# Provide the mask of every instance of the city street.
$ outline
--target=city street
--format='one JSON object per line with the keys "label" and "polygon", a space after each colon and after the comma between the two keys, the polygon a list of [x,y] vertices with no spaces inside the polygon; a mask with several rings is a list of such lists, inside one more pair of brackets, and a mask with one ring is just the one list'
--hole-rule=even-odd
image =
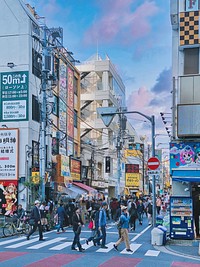
{"label": "city street", "polygon": [[116,227],[113,223],[108,224],[107,231],[107,243],[108,249],[102,249],[97,246],[93,246],[93,241],[86,245],[85,241],[90,235],[90,231],[87,227],[83,228],[81,235],[81,243],[85,250],[83,253],[70,250],[73,237],[73,233],[71,228],[66,228],[66,232],[58,235],[55,230],[44,233],[45,242],[38,242],[38,234],[34,235],[27,241],[25,236],[0,239],[0,263],[1,267],[6,267],[10,266],[21,267],[27,266],[31,267],[38,266],[58,267],[61,266],[80,267],[84,266],[91,267],[113,267],[130,267],[152,267],[156,266],[169,267],[187,267],[185,266],[196,267],[200,266],[200,258],[197,257],[181,256],[177,253],[172,253],[163,246],[151,246],[151,233],[152,227],[147,225],[147,221],[145,217],[143,225],[137,225],[136,231],[129,234],[132,252],[132,253],[126,251],[124,243],[119,246],[119,253],[113,249],[113,245],[118,237],[118,233]]}

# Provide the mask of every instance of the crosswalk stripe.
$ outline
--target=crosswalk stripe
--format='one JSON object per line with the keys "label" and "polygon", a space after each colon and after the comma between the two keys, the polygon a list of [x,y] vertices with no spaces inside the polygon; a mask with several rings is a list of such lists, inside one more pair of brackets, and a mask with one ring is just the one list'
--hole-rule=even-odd
{"label": "crosswalk stripe", "polygon": [[72,242],[65,242],[62,244],[60,244],[56,246],[49,248],[49,250],[59,250],[63,249],[72,245]]}
{"label": "crosswalk stripe", "polygon": [[103,249],[101,248],[96,251],[97,252],[102,252],[100,253],[104,252],[107,253],[111,250],[113,249],[113,244],[116,244],[113,242],[111,242],[105,245],[109,248],[105,249]]}
{"label": "crosswalk stripe", "polygon": [[28,245],[31,243],[33,243],[38,241],[38,237],[30,240],[27,240],[23,242],[17,243],[13,245],[8,246],[5,248],[18,248],[23,246]]}
{"label": "crosswalk stripe", "polygon": [[148,250],[145,254],[145,256],[152,256],[157,257],[159,255],[160,251],[150,250]]}
{"label": "crosswalk stripe", "polygon": [[45,241],[36,245],[26,248],[28,249],[38,249],[54,243],[57,242],[64,240],[66,238],[59,237],[48,241]]}
{"label": "crosswalk stripe", "polygon": [[124,250],[119,253],[122,254],[132,254],[143,244],[130,244],[130,249],[134,252],[127,252],[125,248]]}
{"label": "crosswalk stripe", "polygon": [[86,243],[82,245],[82,249],[83,248],[86,250],[91,247],[94,246],[93,243],[94,242],[91,242],[87,245]]}
{"label": "crosswalk stripe", "polygon": [[26,238],[24,237],[19,237],[21,238],[17,238],[4,241],[0,242],[0,246],[5,245],[10,243],[14,243],[16,241],[20,241]]}

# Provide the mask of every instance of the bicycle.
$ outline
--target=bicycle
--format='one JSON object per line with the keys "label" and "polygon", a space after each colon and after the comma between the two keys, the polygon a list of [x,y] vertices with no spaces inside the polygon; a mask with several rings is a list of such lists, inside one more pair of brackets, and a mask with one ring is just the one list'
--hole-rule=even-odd
{"label": "bicycle", "polygon": [[4,237],[8,237],[13,236],[19,234],[28,234],[31,228],[31,227],[28,222],[29,220],[29,218],[25,217],[25,218],[21,220],[14,215],[13,216],[5,217],[5,224],[3,226],[3,233]]}

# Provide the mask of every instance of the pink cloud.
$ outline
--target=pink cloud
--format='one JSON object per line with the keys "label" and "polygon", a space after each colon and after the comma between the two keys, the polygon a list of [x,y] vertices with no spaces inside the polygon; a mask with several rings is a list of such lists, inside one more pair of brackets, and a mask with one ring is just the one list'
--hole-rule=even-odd
{"label": "pink cloud", "polygon": [[[105,5],[101,7],[103,16],[94,22],[92,26],[85,34],[84,41],[88,44],[93,43],[98,39],[99,42],[106,42],[108,43],[115,39],[119,39],[125,43],[129,43],[139,38],[147,36],[151,31],[150,18],[158,12],[158,8],[154,1],[147,0],[139,6],[133,11],[131,9],[132,0],[116,0],[115,1],[106,1]],[[112,2],[112,9],[110,7]]]}
{"label": "pink cloud", "polygon": [[150,102],[152,98],[152,94],[144,87],[140,87],[138,91],[133,91],[129,96],[127,102],[128,110],[133,110],[142,111],[142,110],[146,109]]}

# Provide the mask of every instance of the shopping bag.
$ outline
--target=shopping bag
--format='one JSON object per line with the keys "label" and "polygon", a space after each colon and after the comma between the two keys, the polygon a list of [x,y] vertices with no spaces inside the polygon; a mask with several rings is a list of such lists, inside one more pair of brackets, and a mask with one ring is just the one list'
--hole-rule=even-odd
{"label": "shopping bag", "polygon": [[93,229],[93,225],[94,227],[93,222],[92,220],[91,220],[88,225],[89,230],[90,229]]}

